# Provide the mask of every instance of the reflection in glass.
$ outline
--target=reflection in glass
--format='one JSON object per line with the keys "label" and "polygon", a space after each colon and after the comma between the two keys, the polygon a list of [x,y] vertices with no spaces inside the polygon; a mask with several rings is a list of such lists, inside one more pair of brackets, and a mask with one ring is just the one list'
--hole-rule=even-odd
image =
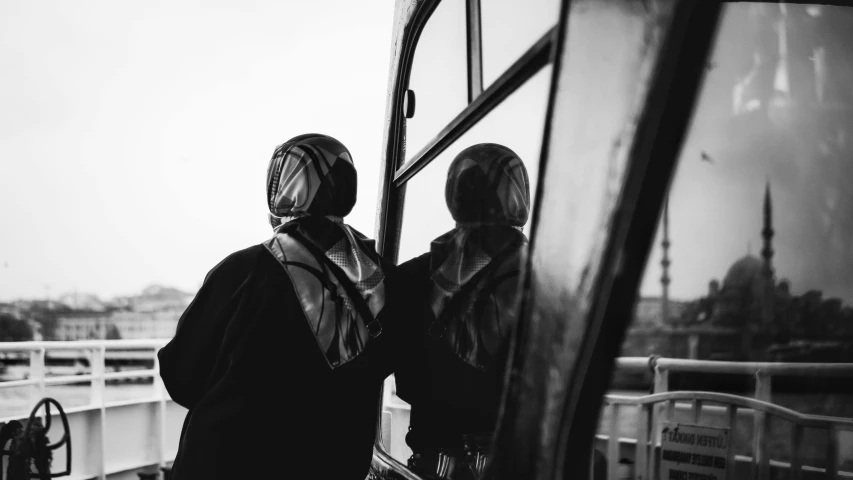
{"label": "reflection in glass", "polygon": [[[449,244],[445,234],[456,229],[458,223],[447,206],[445,194],[451,162],[466,148],[479,144],[496,144],[514,153],[516,157],[522,159],[527,172],[528,193],[535,190],[551,73],[551,67],[545,67],[449,147],[430,164],[407,182],[399,255],[401,264],[414,259],[431,250],[433,240],[444,238],[443,243]],[[384,392],[382,425],[383,437],[387,451],[401,463],[406,464],[413,453],[406,440],[412,406],[400,395],[406,395],[406,379],[394,378],[407,375],[402,372],[387,380]],[[406,287],[404,291],[416,297],[399,299],[402,306],[409,310],[400,315],[414,330],[405,350],[412,356],[420,351],[420,362],[427,358],[424,351],[431,323],[430,316],[435,316],[428,301],[429,266],[421,259],[421,273],[413,276],[421,279],[420,286]],[[474,372],[474,376],[481,376],[480,370],[457,357],[448,346],[431,340],[434,351],[444,352],[445,371],[458,372]],[[486,460],[483,451],[478,458],[476,452],[482,450],[493,426],[490,413],[481,421],[487,431],[476,437],[467,438],[474,464]],[[501,384],[490,383],[490,392],[484,397],[466,397],[465,391],[473,387],[464,387],[460,394],[453,397],[468,402],[468,408],[472,408],[472,398],[479,398],[482,404],[475,409],[488,411],[499,396]],[[448,387],[454,382],[458,385],[461,380],[437,375],[422,374],[417,378],[424,378],[440,390],[443,381]],[[524,238],[528,235],[530,222],[520,222],[517,229],[506,227]],[[505,292],[516,280],[508,280],[500,289]],[[453,418],[453,401],[446,404],[450,412],[448,418]],[[512,315],[515,311],[513,307],[507,306],[504,313]],[[501,366],[501,357],[490,362],[494,366]],[[500,302],[515,302],[510,296]],[[495,382],[497,373],[488,373]],[[439,458],[434,457],[436,469]],[[472,200],[481,201],[475,196]]]}
{"label": "reflection in glass", "polygon": [[414,91],[416,100],[416,110],[413,118],[406,120],[406,158],[410,159],[416,154],[430,141],[459,113],[468,105],[465,0],[443,0],[438,5],[422,31],[415,50],[409,82],[409,89]]}
{"label": "reflection in glass", "polygon": [[[549,66],[544,68],[516,91],[420,172],[407,182],[403,221],[398,258],[403,262],[426,251],[429,241],[454,227],[455,223],[447,209],[442,206],[448,166],[453,158],[466,147],[478,143],[498,143],[511,149],[524,159],[531,183],[531,192],[535,191],[538,172],[538,159],[541,148],[551,70]],[[524,227],[525,235],[530,233],[529,224]]]}
{"label": "reflection in glass", "polygon": [[[622,348],[623,357],[657,356],[700,361],[650,376],[647,368],[616,370],[613,379],[613,392],[640,396],[652,390],[712,391],[757,398],[802,413],[853,419],[853,369],[839,370],[839,363],[853,364],[853,154],[853,54],[853,9],[845,7],[733,4],[727,7],[705,82],[665,208],[640,293],[634,320]],[[684,404],[673,409],[674,420],[731,429],[734,453],[751,458],[762,457],[790,463],[795,456],[805,466],[853,472],[853,432],[806,429],[798,446],[793,441],[796,424],[763,414],[739,417],[730,426],[723,410],[701,409],[696,419]],[[621,410],[617,435],[636,439],[638,409]],[[775,374],[743,364],[740,373],[718,361],[779,363]],[[609,434],[609,413],[602,415],[601,432]]]}
{"label": "reflection in glass", "polygon": [[528,240],[521,230],[529,217],[530,199],[528,175],[523,163],[516,153],[501,145],[490,143],[471,146],[459,153],[448,168],[445,200],[456,226],[432,241],[428,252],[401,265],[398,270],[398,281],[404,283],[399,316],[411,322],[411,334],[405,362],[396,372],[397,395],[411,404],[411,424],[405,440],[414,453],[407,463],[413,470],[451,479],[479,479],[485,466],[500,399],[509,335],[516,323],[521,291],[522,270],[526,262]]}

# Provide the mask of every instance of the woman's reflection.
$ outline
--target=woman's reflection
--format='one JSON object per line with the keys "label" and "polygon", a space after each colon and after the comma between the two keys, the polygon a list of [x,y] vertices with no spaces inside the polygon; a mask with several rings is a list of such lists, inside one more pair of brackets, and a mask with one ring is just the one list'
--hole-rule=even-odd
{"label": "woman's reflection", "polygon": [[520,296],[521,272],[526,260],[528,241],[521,230],[528,218],[530,200],[527,170],[518,156],[508,148],[495,144],[478,144],[465,149],[453,160],[448,171],[445,195],[448,207],[457,227],[432,241],[429,252],[400,265],[399,272],[406,293],[401,303],[402,315],[412,326],[412,336],[407,343],[407,360],[396,374],[398,396],[412,405],[410,427],[406,442],[414,452],[408,465],[417,472],[455,479],[478,478],[484,465],[499,405],[509,333],[516,321]]}

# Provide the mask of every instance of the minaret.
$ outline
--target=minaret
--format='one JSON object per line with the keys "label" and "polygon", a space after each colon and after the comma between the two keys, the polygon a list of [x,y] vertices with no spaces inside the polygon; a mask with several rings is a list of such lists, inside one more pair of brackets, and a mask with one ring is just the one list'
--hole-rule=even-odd
{"label": "minaret", "polygon": [[763,216],[763,227],[762,231],[763,245],[761,253],[764,263],[764,268],[763,272],[765,277],[772,280],[773,276],[772,258],[774,253],[772,246],[772,241],[774,234],[772,223],[772,201],[769,181],[768,179],[766,186],[764,199]]}
{"label": "minaret", "polygon": [[662,289],[661,307],[663,324],[666,325],[669,319],[669,303],[668,288],[670,281],[668,270],[671,263],[668,256],[668,252],[670,245],[668,225],[669,224],[668,211],[668,194],[664,203],[663,219],[663,239],[661,244],[663,253],[661,262],[662,268],[662,275],[661,279]]}
{"label": "minaret", "polygon": [[772,246],[772,241],[774,234],[772,223],[772,201],[769,180],[766,185],[764,200],[763,215],[763,227],[762,231],[763,243],[761,254],[763,261],[763,266],[762,275],[764,282],[764,292],[762,304],[762,320],[765,325],[772,323],[775,309],[774,304],[775,295],[774,274],[772,263],[772,259],[774,252]]}

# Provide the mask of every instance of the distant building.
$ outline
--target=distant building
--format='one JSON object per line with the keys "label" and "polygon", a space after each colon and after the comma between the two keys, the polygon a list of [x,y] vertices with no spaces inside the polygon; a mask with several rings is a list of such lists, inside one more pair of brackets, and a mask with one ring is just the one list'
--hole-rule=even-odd
{"label": "distant building", "polygon": [[110,311],[106,312],[76,311],[65,313],[58,315],[54,336],[54,340],[67,341],[98,339],[136,339],[169,338],[173,337],[180,317],[184,310],[180,309],[169,309],[157,311],[140,312],[132,311]]}
{"label": "distant building", "polygon": [[32,341],[40,341],[44,340],[41,323],[35,321],[31,319],[26,320],[29,325],[33,334]]}
{"label": "distant building", "polygon": [[52,300],[17,300],[11,303],[12,305],[20,310],[22,314],[26,313],[30,314],[34,312],[62,312],[71,310],[70,307],[61,302]]}
{"label": "distant building", "polygon": [[19,319],[23,317],[23,312],[20,306],[18,305],[7,303],[0,303],[0,314],[4,314],[12,316]]}
{"label": "distant building", "polygon": [[635,318],[632,325],[639,327],[662,327],[669,325],[677,324],[681,322],[681,318],[690,302],[681,301],[667,300],[669,318],[663,319],[663,312],[664,306],[662,297],[642,297],[638,302],[635,313]]}
{"label": "distant building", "polygon": [[108,310],[107,304],[99,299],[96,295],[90,294],[69,293],[59,297],[59,302],[64,304],[75,310],[81,310],[101,312]]}
{"label": "distant building", "polygon": [[97,339],[104,339],[106,338],[112,312],[84,311],[73,311],[61,313],[57,317],[53,340],[66,341],[71,341]]}
{"label": "distant building", "polygon": [[112,313],[110,321],[117,329],[122,339],[150,339],[154,338],[163,339],[172,338],[175,333],[178,321],[184,309],[167,309],[165,310],[144,312],[128,311],[117,311]]}
{"label": "distant building", "polygon": [[52,339],[67,341],[94,339],[136,339],[169,338],[173,337],[180,317],[192,299],[192,295],[173,288],[154,285],[147,288],[139,295],[120,298],[108,303],[102,302],[92,295],[79,295],[63,299],[73,305],[86,305],[94,308],[84,309],[67,308],[56,314],[56,327]]}
{"label": "distant building", "polygon": [[142,295],[125,297],[117,299],[117,304],[124,308],[138,312],[152,312],[177,309],[184,310],[193,299],[193,295],[174,288],[155,285],[151,285],[143,290]]}
{"label": "distant building", "polygon": [[[853,340],[853,309],[844,306],[838,298],[823,299],[821,292],[812,290],[798,296],[791,293],[788,279],[776,280],[773,264],[773,236],[771,191],[768,185],[765,191],[762,237],[764,242],[760,258],[749,254],[735,261],[726,272],[721,286],[717,280],[710,281],[707,295],[691,302],[674,302],[667,297],[669,259],[664,255],[663,296],[658,298],[642,298],[638,303],[635,318],[622,352],[626,356],[644,356],[654,354],[671,357],[724,360],[783,361],[811,360],[832,361],[852,361],[853,349],[845,346],[844,339]],[[669,244],[666,232],[666,216],[664,216],[664,254]]]}

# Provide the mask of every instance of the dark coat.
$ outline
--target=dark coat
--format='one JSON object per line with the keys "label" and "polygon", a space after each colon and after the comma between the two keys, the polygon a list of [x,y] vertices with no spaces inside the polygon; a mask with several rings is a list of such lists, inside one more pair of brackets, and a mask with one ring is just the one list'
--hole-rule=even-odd
{"label": "dark coat", "polygon": [[[383,331],[359,357],[333,371],[328,365],[307,323],[289,276],[273,256],[260,244],[232,254],[210,271],[196,297],[180,319],[174,339],[158,353],[162,379],[173,400],[188,410],[171,476],[172,480],[266,478],[299,478],[364,479],[368,472],[376,430],[381,384],[391,371],[390,347],[394,329],[380,313]],[[393,295],[389,268],[385,263],[387,295]]]}
{"label": "dark coat", "polygon": [[481,371],[459,359],[448,347],[432,338],[428,333],[429,325],[423,312],[428,308],[428,296],[430,285],[430,254],[426,253],[404,263],[397,268],[396,274],[399,296],[395,297],[396,315],[407,327],[405,342],[408,346],[402,359],[396,366],[395,375],[398,396],[411,405],[410,431],[406,438],[407,443],[416,453],[422,448],[442,447],[460,448],[462,434],[491,434],[494,428],[501,397],[509,338],[488,369]]}

